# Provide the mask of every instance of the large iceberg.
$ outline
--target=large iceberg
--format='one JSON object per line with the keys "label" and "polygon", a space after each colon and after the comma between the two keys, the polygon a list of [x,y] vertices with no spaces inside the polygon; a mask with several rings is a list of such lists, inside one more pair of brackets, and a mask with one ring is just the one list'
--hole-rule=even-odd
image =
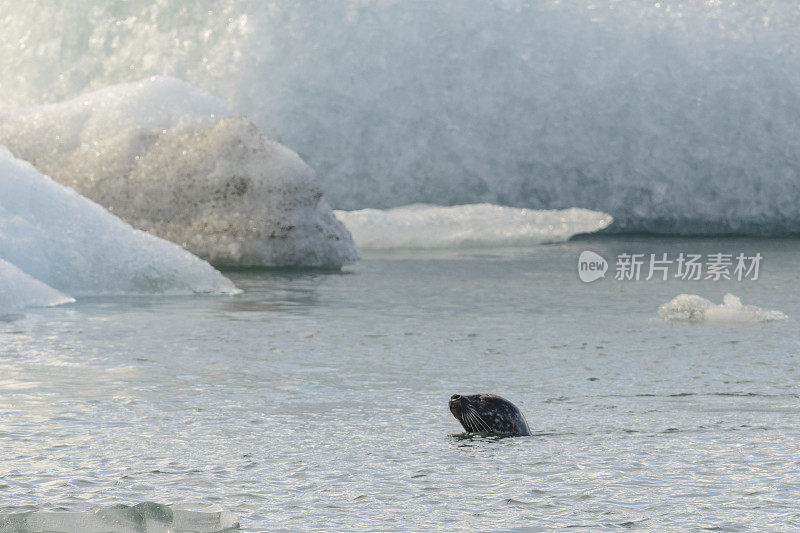
{"label": "large iceberg", "polygon": [[216,265],[338,267],[356,261],[357,254],[348,230],[336,219],[316,183],[314,171],[289,149],[268,139],[247,119],[232,116],[221,101],[186,82],[170,77],[154,77],[143,81],[106,88],[63,103],[0,112],[0,143],[6,143],[16,156],[32,162],[37,169],[93,200],[136,227],[176,243]]}
{"label": "large iceberg", "polygon": [[334,212],[350,230],[357,245],[365,249],[489,247],[522,246],[566,241],[575,234],[596,232],[607,227],[614,220],[609,214],[575,208],[564,210],[539,210],[523,209],[486,204],[454,206],[439,206],[418,204],[385,210],[373,209]]}
{"label": "large iceberg", "polygon": [[23,294],[7,298],[12,310],[21,306],[59,303],[67,297],[56,290],[72,296],[107,294],[199,293],[230,294],[238,292],[234,284],[207,263],[172,243],[134,228],[86,198],[43,175],[27,162],[17,159],[5,148],[0,146],[0,250],[2,279],[14,291]]}
{"label": "large iceberg", "polygon": [[648,231],[662,233],[800,233],[800,13],[796,2],[785,0],[644,1],[640,0],[297,0],[289,1],[209,0],[188,6],[181,2],[74,0],[67,10],[58,2],[0,0],[3,16],[0,50],[1,100],[15,106],[55,102],[110,85],[162,74],[180,77],[219,96],[272,137],[298,151],[317,172],[327,200],[337,209],[387,208],[416,203],[448,205],[487,203],[537,209],[558,209],[579,206],[612,214],[616,221],[609,231]]}

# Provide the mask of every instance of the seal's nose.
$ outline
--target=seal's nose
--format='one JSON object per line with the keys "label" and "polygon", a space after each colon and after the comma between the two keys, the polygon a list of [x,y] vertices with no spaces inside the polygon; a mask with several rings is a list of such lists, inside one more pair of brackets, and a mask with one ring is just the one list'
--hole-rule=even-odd
{"label": "seal's nose", "polygon": [[453,415],[458,419],[461,412],[462,412],[465,406],[464,405],[465,401],[460,394],[455,394],[451,396],[448,405],[449,409]]}

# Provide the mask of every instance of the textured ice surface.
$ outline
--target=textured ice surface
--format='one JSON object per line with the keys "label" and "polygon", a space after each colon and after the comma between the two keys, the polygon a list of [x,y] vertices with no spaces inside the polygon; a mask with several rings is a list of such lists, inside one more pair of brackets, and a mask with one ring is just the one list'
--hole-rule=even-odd
{"label": "textured ice surface", "polygon": [[336,209],[385,208],[421,202],[450,205],[484,202],[540,209],[585,207],[614,215],[613,231],[642,230],[666,233],[774,233],[800,230],[800,9],[791,1],[734,1],[546,0],[534,2],[519,0],[371,0],[256,2],[249,0],[202,0],[189,4],[176,2],[75,0],[68,10],[53,2],[0,0],[3,28],[0,34],[0,99],[14,106],[58,101],[94,89],[155,74],[173,74],[224,98],[232,109],[251,118],[265,133],[298,151],[317,172],[327,199]]}
{"label": "textured ice surface", "polygon": [[590,233],[607,227],[613,218],[604,213],[574,208],[560,211],[554,210],[545,211],[480,204],[447,207],[418,204],[384,210],[368,209],[353,211],[336,211],[336,216],[346,224],[358,246],[365,249],[410,248],[434,248],[484,246],[520,246],[543,243],[562,242],[579,233]]}
{"label": "textured ice surface", "polygon": [[673,322],[686,322],[699,323],[703,322],[722,323],[745,323],[786,320],[788,316],[779,310],[766,310],[753,305],[743,305],[737,296],[730,294],[725,294],[722,304],[716,305],[709,300],[697,295],[689,294],[681,294],[659,307],[658,314],[663,320]]}
{"label": "textured ice surface", "polygon": [[0,112],[0,142],[6,142],[15,155],[33,163],[40,171],[77,190],[136,227],[182,245],[191,252],[218,265],[339,267],[358,258],[348,231],[336,219],[318,187],[313,170],[292,151],[267,139],[247,118],[231,117],[221,101],[189,84],[173,78],[157,77],[139,82],[110,87],[63,103]]}
{"label": "textured ice surface", "polygon": [[74,301],[74,299],[33,278],[5,260],[0,259],[0,317],[19,312],[29,307],[57,305]]}
{"label": "textured ice surface", "polygon": [[238,518],[230,512],[223,510],[208,512],[184,510],[149,502],[132,506],[120,505],[81,512],[31,512],[0,516],[0,533],[168,533],[172,532],[215,533],[239,528]]}
{"label": "textured ice surface", "polygon": [[0,257],[40,281],[71,296],[95,294],[150,293],[230,293],[238,292],[233,284],[207,263],[172,243],[133,228],[98,205],[43,175],[27,162],[14,158],[6,148],[0,147]]}

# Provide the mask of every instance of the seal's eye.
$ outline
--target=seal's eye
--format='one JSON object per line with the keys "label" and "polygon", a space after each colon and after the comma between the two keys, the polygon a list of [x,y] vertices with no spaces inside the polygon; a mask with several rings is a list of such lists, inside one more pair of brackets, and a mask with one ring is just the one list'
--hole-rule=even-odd
{"label": "seal's eye", "polygon": [[460,399],[461,397],[460,395],[456,394],[455,394],[451,396],[451,401],[455,401]]}

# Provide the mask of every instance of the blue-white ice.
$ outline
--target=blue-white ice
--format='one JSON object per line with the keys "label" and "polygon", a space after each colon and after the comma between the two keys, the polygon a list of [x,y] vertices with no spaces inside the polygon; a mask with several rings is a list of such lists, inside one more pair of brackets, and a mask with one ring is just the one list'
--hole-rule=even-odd
{"label": "blue-white ice", "polygon": [[66,10],[58,3],[0,1],[3,17],[0,51],[1,100],[8,106],[60,101],[96,89],[157,74],[176,75],[223,98],[234,112],[251,118],[267,135],[296,150],[317,172],[326,197],[336,209],[384,208],[417,203],[453,205],[485,202],[536,209],[589,208],[614,215],[614,229],[671,233],[777,233],[800,230],[800,12],[793,1],[758,1],[520,0],[371,0],[256,2],[244,0],[205,0],[190,4],[169,2],[77,0]]}
{"label": "blue-white ice", "polygon": [[[0,146],[0,255],[5,280],[12,280],[14,287],[26,282],[23,301],[30,305],[52,304],[65,297],[55,290],[70,296],[109,294],[152,294],[156,293],[185,294],[197,293],[230,294],[238,291],[233,283],[208,264],[175,244],[135,229],[98,205],[37,171],[32,165],[16,158],[5,148]],[[32,284],[31,278],[42,282]]]}
{"label": "blue-white ice", "polygon": [[73,302],[74,299],[32,277],[7,261],[0,259],[0,317],[18,313],[29,307],[50,306]]}
{"label": "blue-white ice", "polygon": [[266,138],[247,118],[234,116],[218,98],[186,82],[170,77],[152,77],[139,82],[111,86],[61,103],[0,111],[0,143],[6,143],[16,156],[32,162],[37,169],[103,206],[132,225],[176,243],[216,265],[338,267],[356,261],[357,253],[349,234],[332,213],[316,181],[314,172],[294,151]]}
{"label": "blue-white ice", "polygon": [[347,226],[360,249],[492,247],[523,246],[566,241],[575,234],[596,232],[609,226],[613,220],[611,216],[604,213],[575,208],[563,210],[533,210],[482,204],[443,207],[431,205],[418,204],[384,210],[370,209],[351,211],[336,211],[336,216]]}

